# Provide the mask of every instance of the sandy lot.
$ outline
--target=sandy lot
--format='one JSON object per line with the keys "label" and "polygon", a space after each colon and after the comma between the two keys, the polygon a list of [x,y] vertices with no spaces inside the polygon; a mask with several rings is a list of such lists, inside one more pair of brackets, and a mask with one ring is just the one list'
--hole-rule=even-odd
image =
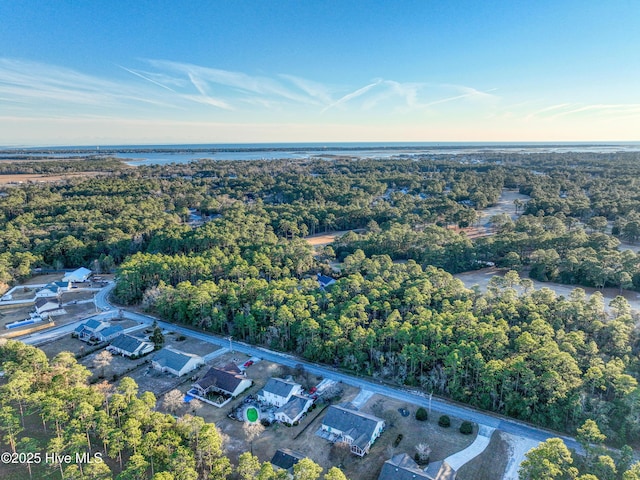
{"label": "sandy lot", "polygon": [[[533,279],[535,289],[548,288],[554,291],[557,295],[561,295],[567,298],[575,288],[582,288],[589,296],[597,291],[602,294],[606,305],[617,296],[620,295],[619,289],[612,288],[604,289],[598,289],[587,287],[582,287],[575,285],[567,285],[550,282],[540,282]],[[507,271],[492,267],[479,270],[457,274],[453,275],[462,281],[468,289],[477,284],[482,291],[486,291],[487,286],[491,278],[496,275],[504,275]],[[627,300],[633,309],[640,311],[640,295],[638,292],[623,290],[622,294]],[[524,273],[522,277],[527,277]]]}
{"label": "sandy lot", "polygon": [[354,230],[350,230],[329,232],[305,237],[304,239],[312,246],[324,246],[329,244],[333,242],[336,238],[346,234],[350,231],[359,232],[364,232],[364,229],[356,229]]}
{"label": "sandy lot", "polygon": [[5,185],[29,183],[38,183],[55,182],[71,178],[86,177],[93,177],[101,175],[107,175],[107,172],[75,172],[62,175],[32,174],[20,174],[0,175],[0,185]]}

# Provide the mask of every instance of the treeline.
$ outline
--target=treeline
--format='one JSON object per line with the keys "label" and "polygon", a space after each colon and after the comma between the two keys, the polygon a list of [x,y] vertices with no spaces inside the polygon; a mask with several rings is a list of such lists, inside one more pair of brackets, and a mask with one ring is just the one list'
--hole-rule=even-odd
{"label": "treeline", "polygon": [[[563,299],[547,289],[535,291],[513,271],[504,281],[497,276],[486,296],[471,292],[449,274],[433,267],[423,268],[415,262],[395,263],[386,255],[367,258],[361,250],[344,259],[342,277],[325,292],[313,278],[285,278],[268,280],[262,275],[238,278],[200,279],[171,284],[167,275],[158,277],[158,284],[144,290],[143,306],[165,318],[249,342],[296,353],[312,361],[322,362],[444,395],[472,405],[561,430],[571,431],[588,418],[595,418],[613,442],[624,442],[640,435],[638,375],[638,341],[634,318],[625,299],[619,296],[608,314],[599,293],[587,299],[582,290],[576,290],[570,298]],[[135,256],[121,266],[117,292],[131,292],[130,278],[136,279],[159,266],[158,258]]]}
{"label": "treeline", "polygon": [[[238,478],[242,480],[280,480],[288,478],[286,471],[275,471],[269,462],[262,463],[249,452],[241,455],[236,468],[224,454],[222,437],[214,424],[205,422],[203,418],[186,414],[179,418],[156,410],[156,397],[150,392],[140,393],[134,379],[124,377],[116,387],[105,382],[89,385],[87,381],[91,374],[70,352],[61,352],[49,362],[43,351],[16,341],[0,340],[0,364],[5,375],[0,390],[0,432],[8,452],[21,454],[23,458],[31,458],[33,462],[21,461],[12,472],[10,462],[4,462],[2,478],[24,478],[27,474],[32,478],[97,479],[122,479],[185,480]],[[296,469],[297,478],[319,479],[323,468],[306,458]],[[324,480],[347,480],[342,472],[334,467],[323,476]],[[84,461],[76,461],[76,455],[86,456]],[[64,461],[64,455],[71,455],[72,461]],[[45,461],[45,451],[53,460]]]}
{"label": "treeline", "polygon": [[131,168],[120,160],[115,158],[93,157],[64,158],[53,160],[46,158],[40,159],[24,155],[15,155],[11,156],[3,155],[0,159],[0,174],[4,175],[11,174],[56,174],[90,172],[107,172],[111,173],[124,170]]}

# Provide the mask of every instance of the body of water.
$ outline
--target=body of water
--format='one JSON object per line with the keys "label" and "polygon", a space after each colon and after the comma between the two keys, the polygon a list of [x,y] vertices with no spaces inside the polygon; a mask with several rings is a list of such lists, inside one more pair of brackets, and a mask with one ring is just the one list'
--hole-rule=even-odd
{"label": "body of water", "polygon": [[108,155],[123,159],[130,165],[145,165],[179,163],[186,163],[202,159],[225,160],[235,161],[250,160],[295,159],[346,157],[372,158],[409,157],[422,155],[486,153],[490,151],[520,153],[558,153],[573,152],[608,153],[640,151],[640,142],[599,143],[493,143],[473,142],[469,143],[449,142],[433,142],[413,143],[387,142],[385,143],[326,143],[250,144],[170,145],[124,145],[92,147],[78,146],[10,149],[0,150],[0,158],[10,159],[10,156],[27,156],[31,158],[64,158]]}

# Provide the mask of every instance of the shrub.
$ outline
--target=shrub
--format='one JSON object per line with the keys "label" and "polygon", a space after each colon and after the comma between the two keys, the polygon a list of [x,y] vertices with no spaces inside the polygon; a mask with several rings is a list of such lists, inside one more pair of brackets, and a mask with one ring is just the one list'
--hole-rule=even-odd
{"label": "shrub", "polygon": [[447,415],[443,415],[439,418],[438,423],[438,425],[444,428],[446,428],[450,427],[451,423],[450,419]]}
{"label": "shrub", "polygon": [[461,425],[460,426],[460,433],[467,435],[472,434],[473,430],[473,425],[471,422],[467,421],[463,421]]}
{"label": "shrub", "polygon": [[416,412],[416,420],[420,421],[424,421],[428,420],[428,413],[426,409],[422,407],[419,407]]}

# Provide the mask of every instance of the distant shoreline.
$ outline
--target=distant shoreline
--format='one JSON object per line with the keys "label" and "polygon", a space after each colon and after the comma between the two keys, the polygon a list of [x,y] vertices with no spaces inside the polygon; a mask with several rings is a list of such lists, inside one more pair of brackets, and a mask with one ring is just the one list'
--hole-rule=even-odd
{"label": "distant shoreline", "polygon": [[134,153],[184,153],[261,152],[321,152],[326,153],[333,150],[350,151],[356,152],[370,150],[393,151],[416,151],[469,149],[486,151],[508,149],[529,149],[614,148],[618,147],[623,149],[633,147],[640,149],[640,142],[501,142],[429,142],[419,143],[409,142],[405,143],[387,142],[356,142],[352,143],[331,143],[321,144],[317,143],[231,144],[135,145],[109,145],[97,147],[79,146],[44,147],[10,147],[0,148],[0,155],[37,155],[56,154],[105,156],[103,155]]}

